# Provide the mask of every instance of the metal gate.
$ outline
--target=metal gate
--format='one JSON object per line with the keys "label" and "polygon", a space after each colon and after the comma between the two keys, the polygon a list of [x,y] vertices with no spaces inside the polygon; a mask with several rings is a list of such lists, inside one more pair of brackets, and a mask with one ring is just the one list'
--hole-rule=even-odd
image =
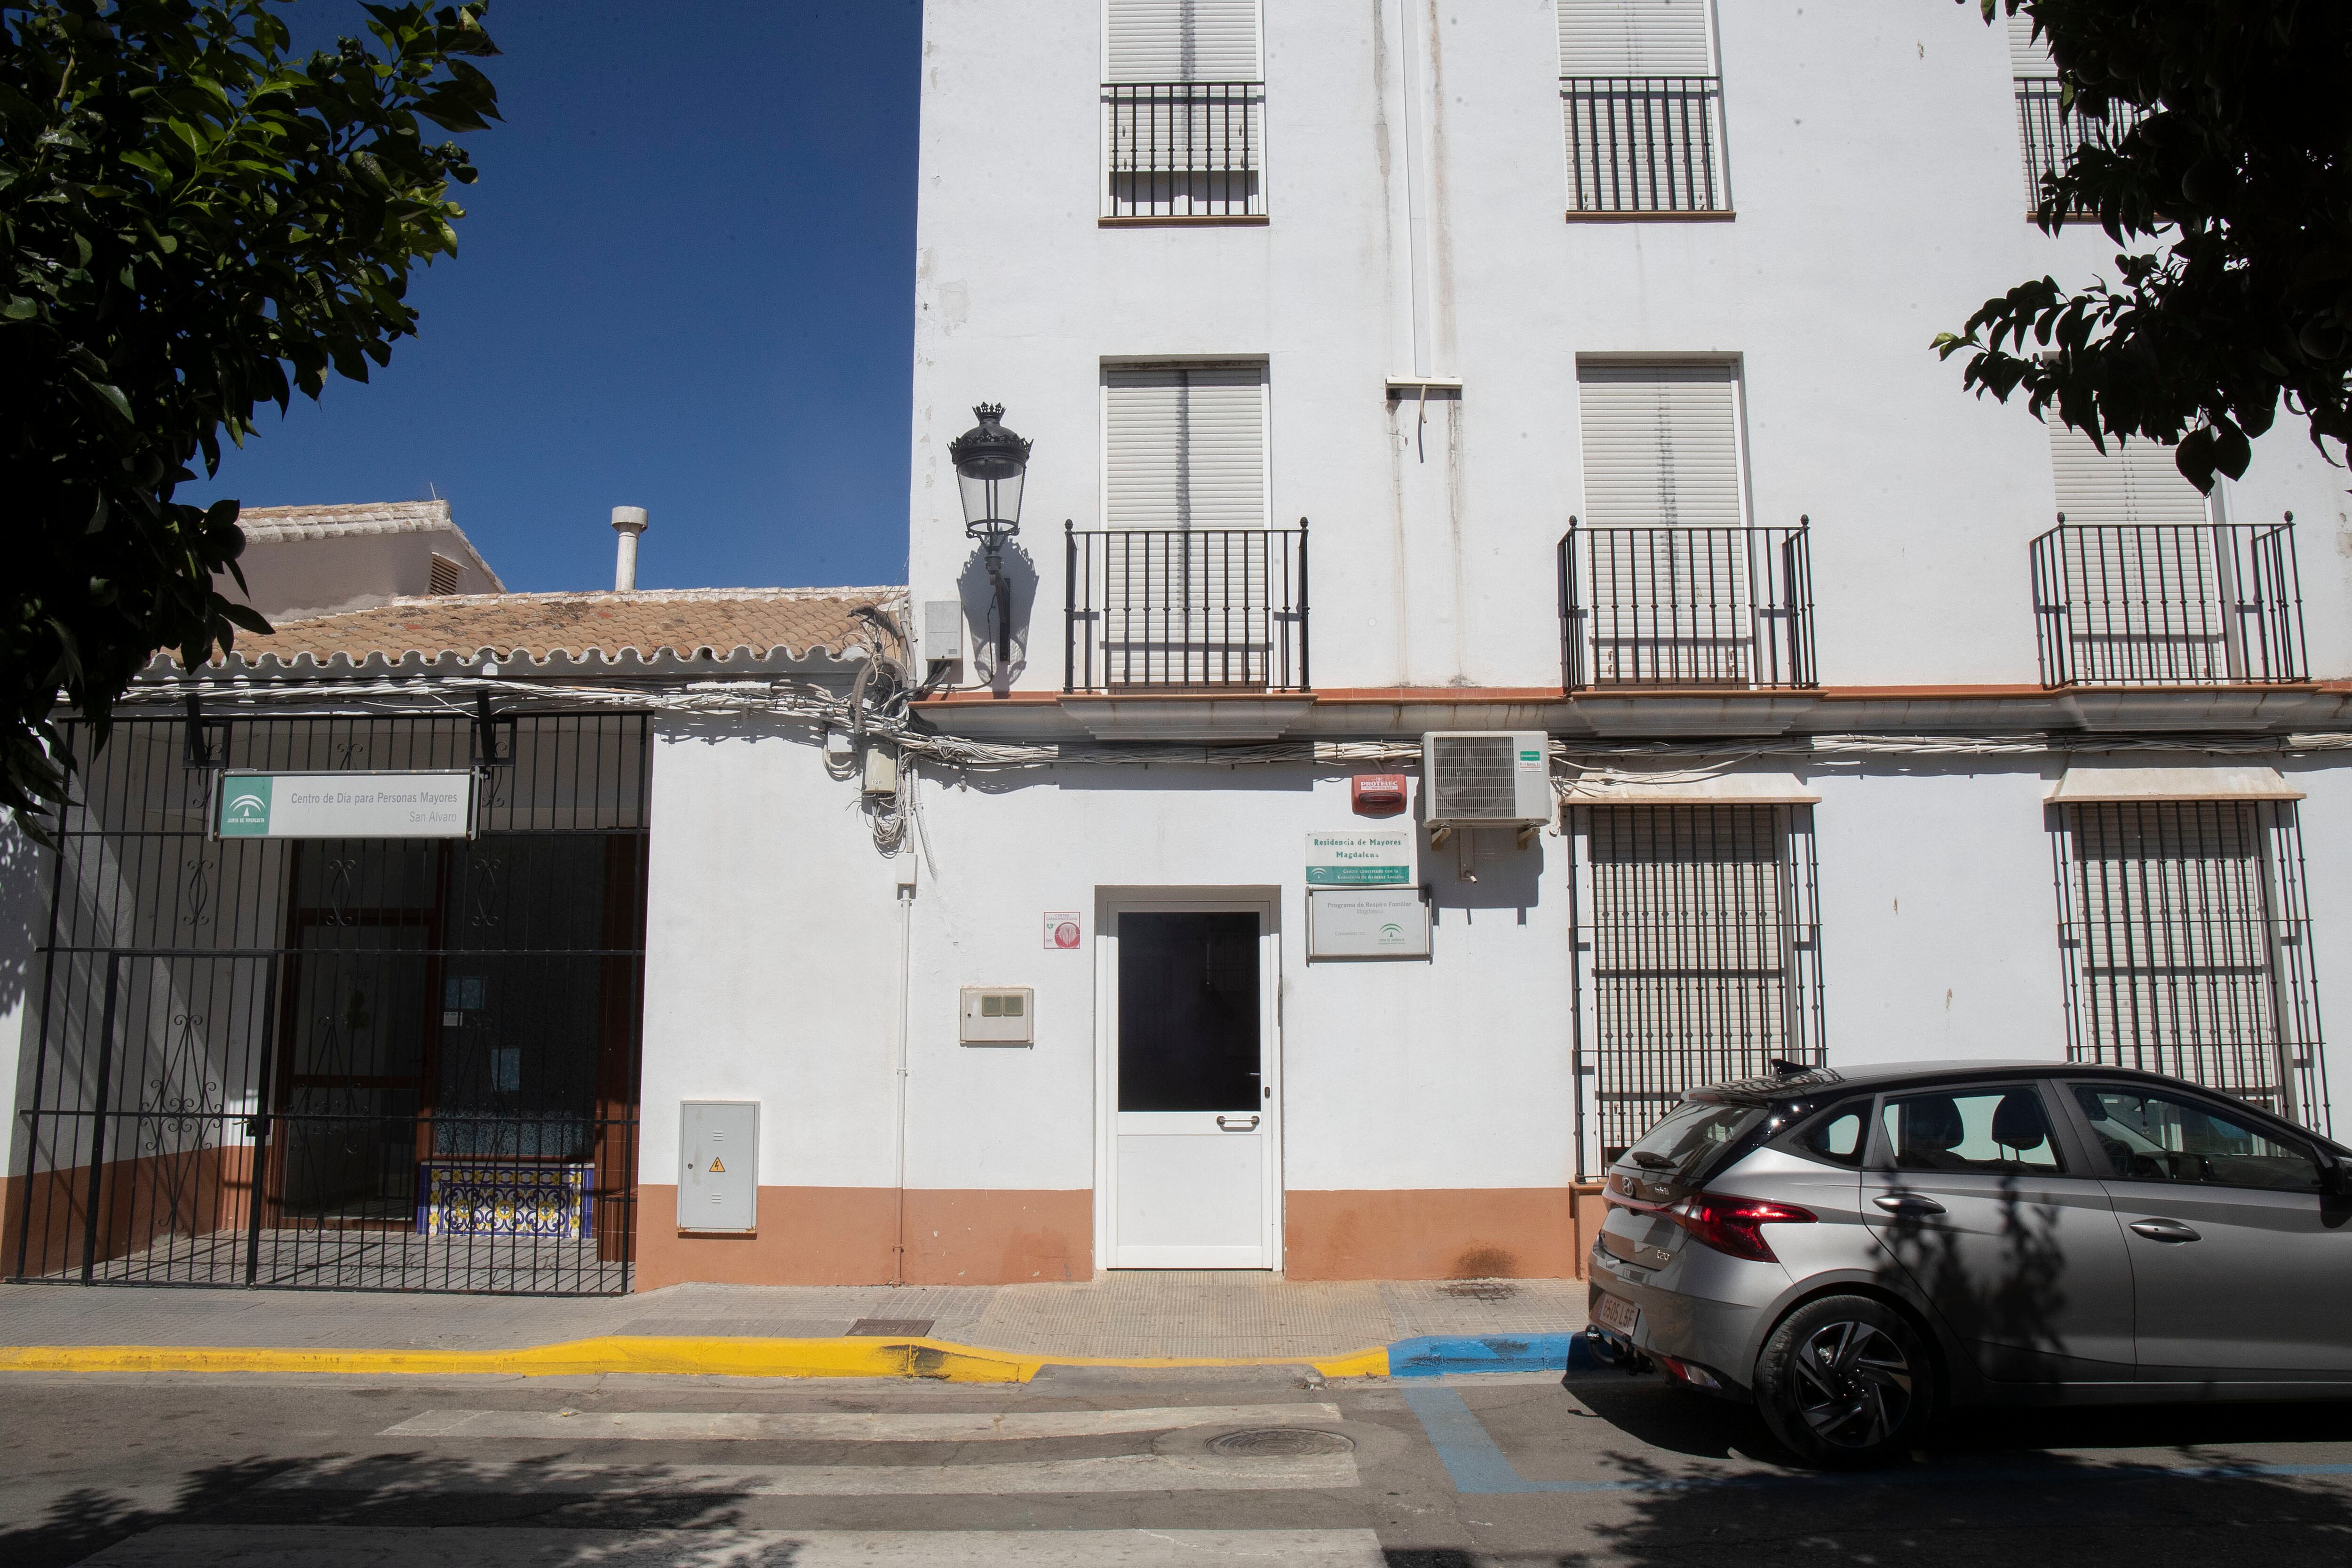
{"label": "metal gate", "polygon": [[[90,1282],[583,1294],[625,1292],[634,1258],[649,762],[649,721],[640,714],[121,720],[109,743],[83,759],[77,801],[62,821],[37,989],[39,1047],[19,1113],[30,1155],[2,1245],[13,1278]],[[269,771],[479,770],[472,839],[236,839],[210,836],[210,797],[223,766]]]}

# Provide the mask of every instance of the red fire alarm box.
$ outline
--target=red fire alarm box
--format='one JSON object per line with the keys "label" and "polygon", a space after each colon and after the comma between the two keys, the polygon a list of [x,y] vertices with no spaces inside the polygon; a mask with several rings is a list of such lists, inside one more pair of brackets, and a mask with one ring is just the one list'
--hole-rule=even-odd
{"label": "red fire alarm box", "polygon": [[1407,809],[1408,775],[1400,773],[1356,774],[1351,781],[1352,808],[1356,814],[1369,816],[1387,816],[1398,814]]}

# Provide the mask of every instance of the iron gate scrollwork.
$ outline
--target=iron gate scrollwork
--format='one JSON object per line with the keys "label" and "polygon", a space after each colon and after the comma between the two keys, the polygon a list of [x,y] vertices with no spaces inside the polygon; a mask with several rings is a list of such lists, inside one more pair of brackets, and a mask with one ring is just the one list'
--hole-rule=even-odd
{"label": "iron gate scrollwork", "polygon": [[38,994],[40,1047],[19,1114],[30,1156],[6,1222],[5,1265],[18,1279],[539,1293],[625,1292],[634,1260],[649,759],[649,721],[639,714],[501,715],[503,753],[488,762],[473,839],[210,839],[210,772],[189,760],[264,771],[464,770],[476,765],[474,720],[454,717],[212,719],[199,752],[180,720],[119,720],[110,743],[86,755],[54,859]]}

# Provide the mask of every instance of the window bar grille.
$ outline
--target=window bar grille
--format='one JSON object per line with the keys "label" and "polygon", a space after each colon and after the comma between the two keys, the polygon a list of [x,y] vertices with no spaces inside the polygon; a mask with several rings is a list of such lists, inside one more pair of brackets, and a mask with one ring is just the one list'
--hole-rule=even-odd
{"label": "window bar grille", "polygon": [[2309,679],[2291,513],[2279,524],[2074,524],[2060,515],[2058,526],[2035,539],[2030,548],[2038,655],[2043,686],[2105,685],[2278,684]]}
{"label": "window bar grille", "polygon": [[1601,686],[1721,686],[1743,689],[1807,688],[1815,684],[1809,516],[1794,528],[1584,528],[1573,517],[1557,549],[1558,596],[1561,607],[1564,682],[1570,691]]}
{"label": "window bar grille", "polygon": [[1817,873],[1811,810],[1801,806],[1614,806],[1580,808],[1578,826],[1591,892],[1591,941],[1575,940],[1580,1005],[1589,965],[1592,1004],[1589,1044],[1580,1015],[1576,1034],[1579,1085],[1591,1075],[1601,1163],[1612,1163],[1687,1090],[1704,1084],[1764,1075],[1775,1058],[1818,1064],[1822,1047]]}
{"label": "window bar grille", "polygon": [[1730,210],[1721,174],[1720,79],[1710,77],[1565,77],[1560,82],[1568,131],[1571,211],[1582,213],[1680,212],[1713,213]]}
{"label": "window bar grille", "polygon": [[2330,1132],[2320,1024],[2298,818],[2293,802],[2077,803],[2051,808],[2069,1060],[2163,1073],[2231,1094],[2325,1133]]}
{"label": "window bar grille", "polygon": [[[2055,78],[2016,78],[2015,82],[2022,154],[2029,195],[2029,216],[2039,216],[2046,182],[2064,173],[2079,148],[2091,145],[2113,150],[2148,114],[2147,109],[2120,101],[2112,102],[2103,117],[2087,116],[2065,100],[2062,85]],[[2073,207],[2060,216],[2070,217],[2095,216],[2089,208]]]}
{"label": "window bar grille", "polygon": [[1103,216],[1124,219],[1261,216],[1265,212],[1262,160],[1264,87],[1256,82],[1155,82],[1103,84],[1107,174]]}

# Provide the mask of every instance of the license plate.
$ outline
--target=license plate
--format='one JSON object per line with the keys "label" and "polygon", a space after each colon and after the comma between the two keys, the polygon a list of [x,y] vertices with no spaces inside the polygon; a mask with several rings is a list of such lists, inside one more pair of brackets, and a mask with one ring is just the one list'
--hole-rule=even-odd
{"label": "license plate", "polygon": [[1631,1301],[1611,1295],[1603,1294],[1598,1300],[1593,1314],[1596,1321],[1603,1327],[1629,1338],[1634,1334],[1640,1315],[1638,1307]]}

